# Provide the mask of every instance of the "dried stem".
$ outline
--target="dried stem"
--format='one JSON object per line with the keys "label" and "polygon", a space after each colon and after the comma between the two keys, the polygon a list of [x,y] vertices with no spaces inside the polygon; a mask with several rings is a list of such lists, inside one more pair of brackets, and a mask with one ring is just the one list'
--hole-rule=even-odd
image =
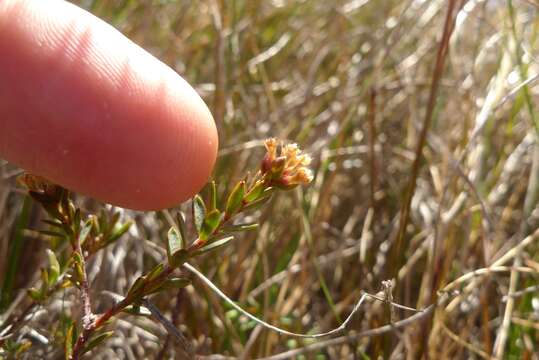
{"label": "dried stem", "polygon": [[396,242],[393,249],[393,260],[394,266],[390,278],[395,278],[400,267],[402,249],[406,248],[404,243],[405,241],[405,232],[408,222],[411,202],[416,186],[416,180],[418,176],[421,163],[423,149],[425,145],[432,120],[438,92],[439,84],[441,80],[446,59],[449,47],[449,42],[454,26],[455,17],[452,15],[458,1],[452,0],[448,2],[448,8],[442,37],[438,49],[435,66],[433,73],[428,102],[425,117],[421,129],[415,151],[415,156],[411,171],[410,178],[402,205],[400,214],[399,225]]}

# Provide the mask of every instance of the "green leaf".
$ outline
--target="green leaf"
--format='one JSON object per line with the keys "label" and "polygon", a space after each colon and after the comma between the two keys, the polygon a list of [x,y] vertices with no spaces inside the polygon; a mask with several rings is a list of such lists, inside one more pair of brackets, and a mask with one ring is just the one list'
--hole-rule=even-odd
{"label": "green leaf", "polygon": [[81,215],[80,209],[73,210],[72,206],[69,206],[70,211],[73,212],[73,217],[72,215],[73,221],[71,222],[73,222],[75,233],[78,233],[80,229]]}
{"label": "green leaf", "polygon": [[253,230],[258,228],[259,227],[259,223],[244,223],[246,224],[241,224],[231,225],[224,227],[222,231],[223,233],[234,232],[240,232]]}
{"label": "green leaf", "polygon": [[128,291],[126,297],[131,297],[133,296],[144,286],[145,282],[145,277],[143,276],[141,276],[137,278],[131,287]]}
{"label": "green leaf", "polygon": [[178,212],[176,215],[177,225],[178,223],[178,229],[180,232],[181,237],[182,241],[182,248],[185,247],[185,241],[187,237],[186,234],[186,226],[183,214],[181,213],[183,212]]}
{"label": "green leaf", "polygon": [[40,233],[47,236],[62,238],[66,236],[64,233],[56,232],[57,231],[43,230],[39,230],[39,234]]}
{"label": "green leaf", "polygon": [[9,240],[9,245],[5,243],[8,248],[7,258],[3,257],[6,261],[2,266],[2,273],[1,277],[3,281],[2,287],[0,289],[0,313],[2,313],[12,302],[16,276],[22,269],[19,262],[23,254],[25,241],[24,231],[28,226],[30,222],[30,217],[32,205],[32,202],[29,197],[25,197],[14,228],[13,237]]}
{"label": "green leaf", "polygon": [[46,294],[49,288],[49,276],[48,271],[42,268],[41,269],[41,281],[42,279],[41,288],[41,292],[42,294]]}
{"label": "green leaf", "polygon": [[150,281],[154,279],[160,275],[163,272],[164,268],[164,264],[162,263],[160,263],[154,267],[145,277],[146,281]]}
{"label": "green leaf", "polygon": [[245,201],[248,203],[252,202],[258,199],[262,194],[266,186],[265,182],[262,180],[258,180],[252,188],[247,194],[245,197]]}
{"label": "green leaf", "polygon": [[193,218],[197,232],[200,233],[200,231],[206,215],[206,208],[203,199],[198,195],[197,195],[193,198],[192,202],[192,206]]}
{"label": "green leaf", "polygon": [[194,252],[194,255],[200,255],[212,250],[222,247],[229,243],[234,237],[230,236],[213,242],[205,246]]}
{"label": "green leaf", "polygon": [[101,209],[98,216],[97,217],[97,224],[96,229],[99,233],[102,232],[107,231],[107,229],[109,229],[108,219],[107,212],[103,209]]}
{"label": "green leaf", "polygon": [[73,266],[75,271],[76,278],[77,282],[84,278],[84,273],[82,264],[82,260],[81,256],[78,252],[74,252],[76,253],[73,253],[72,258],[74,262]]}
{"label": "green leaf", "polygon": [[159,282],[155,283],[148,287],[144,289],[144,296],[145,296],[158,292],[162,287],[166,280],[167,279],[161,279]]}
{"label": "green leaf", "polygon": [[125,307],[122,311],[132,315],[145,316],[150,316],[152,315],[150,311],[150,310],[143,306],[137,305],[130,305],[126,307]]}
{"label": "green leaf", "polygon": [[215,208],[214,210],[210,211],[205,218],[200,231],[199,236],[200,240],[206,240],[210,237],[220,224],[221,220],[221,212]]}
{"label": "green leaf", "polygon": [[69,327],[66,333],[64,346],[65,354],[65,359],[67,360],[71,359],[73,351],[73,347],[77,339],[77,331],[75,325],[77,325],[73,322]]}
{"label": "green leaf", "polygon": [[250,203],[244,207],[244,210],[254,210],[259,208],[268,202],[271,198],[272,193],[269,194],[261,197],[255,201]]}
{"label": "green leaf", "polygon": [[43,293],[39,290],[35,288],[29,288],[27,291],[28,296],[32,299],[37,302],[39,302],[43,300]]}
{"label": "green leaf", "polygon": [[178,277],[179,278],[175,278],[167,279],[163,285],[164,290],[165,289],[176,289],[183,288],[191,284],[190,280],[186,278],[182,278]]}
{"label": "green leaf", "polygon": [[190,284],[190,280],[185,278],[175,278],[171,279],[167,279],[145,292],[145,295],[148,295],[156,293],[165,290],[182,288],[187,286]]}
{"label": "green leaf", "polygon": [[110,218],[109,226],[107,227],[111,230],[114,229],[120,217],[120,212],[114,212]]}
{"label": "green leaf", "polygon": [[63,229],[63,224],[57,220],[42,219],[41,221],[51,226],[56,228]]}
{"label": "green leaf", "polygon": [[[75,211],[74,210],[71,206],[72,205],[70,201],[69,200],[69,195],[68,191],[64,190],[65,191],[61,191],[56,195],[59,197],[60,201],[60,208],[62,211],[63,215],[68,215],[68,219],[71,221],[72,220],[77,220],[74,216]],[[80,221],[76,222],[79,223]]]}
{"label": "green leaf", "polygon": [[210,185],[210,195],[209,210],[212,211],[217,209],[217,190],[215,181],[212,181]]}
{"label": "green leaf", "polygon": [[109,331],[102,333],[93,337],[90,339],[82,352],[83,354],[89,351],[97,346],[102,343],[113,335],[115,333],[112,331]]}
{"label": "green leaf", "polygon": [[129,221],[119,226],[117,226],[110,236],[109,236],[107,240],[107,244],[111,244],[112,243],[118,239],[127,232],[133,223]]}
{"label": "green leaf", "polygon": [[235,185],[228,198],[225,210],[228,217],[236,213],[240,209],[245,193],[245,181],[242,180]]}
{"label": "green leaf", "polygon": [[79,241],[81,245],[84,244],[85,241],[90,233],[91,229],[92,229],[93,223],[91,220],[89,220],[85,222],[79,234]]}
{"label": "green leaf", "polygon": [[173,260],[173,255],[177,252],[183,248],[184,242],[180,231],[173,227],[171,227],[168,232],[167,237],[167,255],[169,264],[172,266]]}
{"label": "green leaf", "polygon": [[49,262],[49,282],[54,285],[58,279],[58,278],[60,274],[60,266],[58,261],[54,252],[49,249],[46,250]]}

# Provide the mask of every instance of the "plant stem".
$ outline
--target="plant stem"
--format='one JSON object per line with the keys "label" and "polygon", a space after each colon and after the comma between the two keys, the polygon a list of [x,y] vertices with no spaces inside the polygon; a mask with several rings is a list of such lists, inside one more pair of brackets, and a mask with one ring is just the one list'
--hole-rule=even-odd
{"label": "plant stem", "polygon": [[[77,339],[73,349],[71,360],[77,360],[80,356],[83,349],[86,343],[94,332],[105,324],[108,320],[134,303],[143,300],[143,297],[132,295],[126,297],[122,300],[97,317],[91,313],[91,306],[88,288],[84,259],[82,252],[80,241],[76,240],[75,244],[74,251],[79,253],[82,259],[83,275],[81,281],[81,294],[83,302],[84,311],[83,324],[83,330]],[[143,292],[144,288],[149,289],[166,280],[173,272],[178,267],[173,267],[165,263],[162,272],[157,276],[145,284],[139,291]],[[210,237],[216,234],[239,213],[249,204],[243,202],[239,209],[233,214],[225,214],[223,219],[212,233]],[[206,241],[202,241],[198,237],[186,250],[191,254],[206,244]],[[257,181],[253,181],[253,186],[252,184],[248,190],[249,192]],[[259,178],[258,173],[255,180]]]}
{"label": "plant stem", "polygon": [[81,350],[82,350],[91,333],[90,329],[92,329],[94,316],[92,312],[88,280],[86,270],[85,258],[83,253],[79,233],[74,234],[73,249],[74,254],[78,254],[80,257],[80,263],[82,270],[80,273],[81,279],[80,295],[83,306],[83,314],[82,321],[83,331],[77,340],[72,352],[71,359],[75,360],[79,358]]}
{"label": "plant stem", "polygon": [[[79,358],[81,350],[83,349],[85,344],[89,339],[93,332],[103,326],[108,320],[122,311],[128,306],[140,299],[134,296],[129,296],[115,304],[105,312],[97,317],[94,321],[90,323],[87,327],[83,325],[83,331],[79,336],[73,349],[73,353],[71,359],[75,360]],[[176,269],[166,264],[162,273],[145,285],[145,287],[150,288],[154,285],[161,282],[169,276]]]}

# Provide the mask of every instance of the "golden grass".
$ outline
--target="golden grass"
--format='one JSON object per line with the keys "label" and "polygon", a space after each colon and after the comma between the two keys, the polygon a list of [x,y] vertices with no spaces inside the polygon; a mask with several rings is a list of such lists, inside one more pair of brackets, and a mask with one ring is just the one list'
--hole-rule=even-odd
{"label": "golden grass", "polygon": [[[355,315],[351,326],[338,337],[316,341],[291,338],[266,329],[229,306],[200,281],[182,291],[153,298],[153,303],[178,327],[193,345],[196,353],[207,358],[277,359],[420,358],[539,358],[539,247],[537,241],[538,209],[539,147],[535,109],[539,68],[536,45],[539,28],[538,5],[531,0],[497,1],[376,1],[372,0],[326,1],[207,1],[93,0],[80,3],[177,70],[197,89],[211,108],[219,128],[221,151],[214,177],[221,184],[234,184],[262,157],[264,138],[277,137],[297,142],[312,156],[315,179],[309,188],[275,198],[259,215],[262,224],[258,231],[242,236],[222,251],[194,263],[222,291],[255,316],[293,332],[322,332],[338,327],[365,291],[374,295],[382,289],[382,281],[395,277],[397,281],[391,291],[394,303],[428,311],[414,315],[379,301],[366,301]],[[168,224],[164,214],[123,213],[137,222],[129,236],[87,265],[97,311],[111,303],[110,294],[124,294],[134,279],[164,257],[161,248]],[[91,355],[97,358],[179,358],[179,347],[159,323],[143,318],[122,317],[115,325],[115,336]],[[81,310],[76,296],[68,291],[34,314],[23,335],[34,342],[30,357],[54,358],[54,324],[62,310],[76,314]],[[10,241],[15,238],[24,196],[14,188],[14,168],[0,165],[0,265],[6,270]],[[32,253],[36,264],[45,263],[44,247],[33,231],[25,231],[24,254]],[[22,266],[16,275],[16,293],[35,282],[38,266]],[[29,221],[31,229],[39,228],[35,208]],[[17,297],[12,312],[24,301]],[[85,200],[89,209],[96,206],[91,200]],[[52,342],[47,345],[36,333]],[[387,326],[391,319],[399,326]]]}

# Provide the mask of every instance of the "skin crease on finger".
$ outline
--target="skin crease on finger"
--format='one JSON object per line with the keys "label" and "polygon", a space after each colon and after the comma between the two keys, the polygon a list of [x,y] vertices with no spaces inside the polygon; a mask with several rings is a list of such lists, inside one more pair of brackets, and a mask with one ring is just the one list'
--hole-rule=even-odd
{"label": "skin crease on finger", "polygon": [[151,210],[174,206],[189,198],[206,183],[215,162],[218,144],[217,133],[211,113],[193,88],[171,69],[150,55],[103,21],[69,3],[59,0],[0,0],[0,157],[70,189],[116,205],[139,210]]}

